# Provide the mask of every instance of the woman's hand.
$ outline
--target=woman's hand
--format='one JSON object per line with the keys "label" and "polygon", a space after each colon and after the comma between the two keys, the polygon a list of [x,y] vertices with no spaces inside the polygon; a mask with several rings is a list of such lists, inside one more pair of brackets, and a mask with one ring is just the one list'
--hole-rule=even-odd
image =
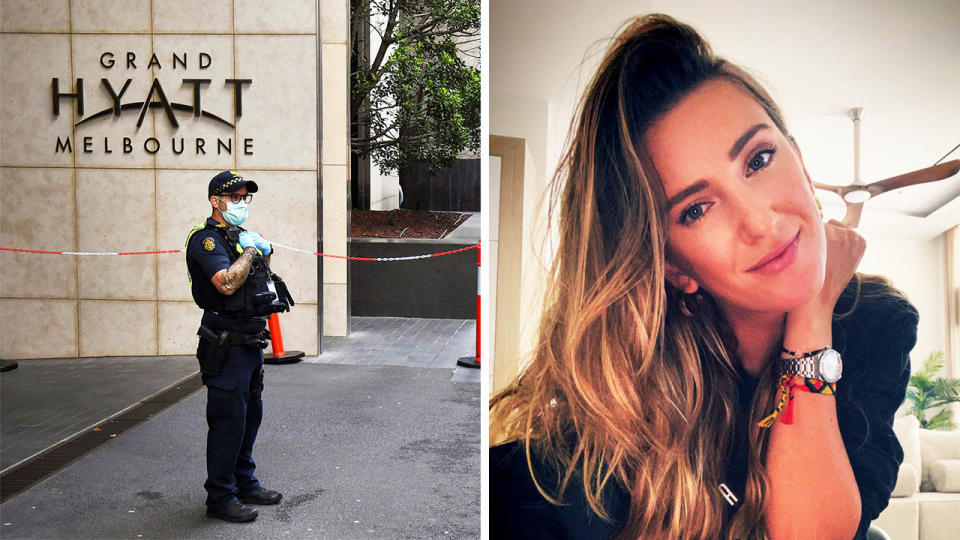
{"label": "woman's hand", "polygon": [[832,315],[835,304],[852,277],[864,253],[866,242],[858,233],[834,219],[824,225],[827,248],[824,283],[819,293],[805,304],[787,314],[784,342],[783,346],[791,350],[800,351],[814,350],[831,344],[831,331]]}
{"label": "woman's hand", "polygon": [[835,220],[831,220],[824,225],[827,245],[827,255],[824,285],[820,293],[814,299],[821,307],[826,309],[832,314],[833,309],[839,297],[850,281],[865,251],[866,242],[857,232]]}

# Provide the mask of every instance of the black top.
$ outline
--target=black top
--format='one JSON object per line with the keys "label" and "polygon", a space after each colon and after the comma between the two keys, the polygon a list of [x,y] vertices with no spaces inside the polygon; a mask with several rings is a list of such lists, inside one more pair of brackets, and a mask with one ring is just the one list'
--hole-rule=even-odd
{"label": "black top", "polygon": [[186,261],[191,283],[191,290],[195,301],[201,308],[210,309],[223,303],[223,296],[215,287],[211,281],[212,277],[218,272],[228,268],[239,256],[238,252],[231,254],[227,241],[216,229],[226,227],[211,218],[207,218],[205,228],[198,230],[191,235],[187,243],[186,254]]}
{"label": "black top", "polygon": [[[231,250],[231,246],[220,232],[225,226],[211,218],[207,218],[205,227],[194,232],[187,241],[186,261],[191,283],[191,289],[195,303],[204,310],[202,324],[212,329],[221,330],[234,330],[247,333],[257,333],[265,327],[265,322],[259,319],[251,320],[226,313],[225,296],[218,291],[211,281],[215,273],[228,268],[241,254]],[[241,290],[234,294],[242,294]]]}
{"label": "black top", "polygon": [[[838,384],[836,399],[839,429],[860,491],[862,505],[861,520],[855,539],[864,538],[869,525],[887,505],[903,458],[903,451],[893,432],[893,415],[903,401],[910,372],[909,354],[916,342],[918,313],[910,303],[894,296],[886,295],[879,297],[862,296],[851,316],[832,323],[833,346],[843,357],[843,375]],[[513,538],[552,538],[593,539],[610,538],[616,535],[629,510],[629,493],[611,481],[604,494],[605,507],[616,523],[605,522],[590,509],[579,481],[570,481],[563,496],[563,505],[553,505],[544,499],[533,485],[522,442],[515,442],[490,448],[490,539]],[[723,481],[742,502],[747,469],[746,440],[737,440],[730,451]],[[740,415],[747,414],[758,381],[740,370]],[[551,486],[559,474],[534,456],[533,460],[540,485]],[[850,310],[852,294],[849,287],[837,304],[835,311],[842,314]],[[880,285],[863,283],[863,293],[875,292]]]}

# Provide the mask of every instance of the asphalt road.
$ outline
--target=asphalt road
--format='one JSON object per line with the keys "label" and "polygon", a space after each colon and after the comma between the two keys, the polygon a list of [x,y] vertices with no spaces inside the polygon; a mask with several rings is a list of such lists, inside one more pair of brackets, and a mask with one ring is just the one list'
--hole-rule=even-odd
{"label": "asphalt road", "polygon": [[280,505],[260,507],[260,517],[251,524],[231,524],[204,516],[205,389],[96,449],[56,475],[0,506],[0,535],[4,538],[435,538],[478,538],[480,534],[480,384],[450,382],[453,369],[300,363],[282,366],[266,366],[265,415],[253,456],[258,462],[257,476],[265,486],[285,493]]}

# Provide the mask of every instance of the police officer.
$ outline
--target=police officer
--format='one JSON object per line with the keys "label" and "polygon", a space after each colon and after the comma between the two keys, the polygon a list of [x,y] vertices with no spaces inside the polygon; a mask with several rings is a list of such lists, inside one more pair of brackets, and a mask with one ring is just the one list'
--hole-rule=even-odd
{"label": "police officer", "polygon": [[262,350],[269,338],[264,318],[252,316],[248,302],[238,301],[258,291],[249,291],[254,281],[250,275],[269,262],[272,246],[258,234],[238,228],[247,217],[248,206],[258,189],[257,183],[245,179],[235,171],[223,171],[212,178],[207,189],[212,216],[192,231],[187,240],[186,258],[194,300],[203,310],[197,356],[201,363],[202,379],[208,390],[206,414],[208,429],[206,457],[208,478],[205,483],[207,515],[232,522],[248,522],[257,518],[258,512],[242,503],[267,505],[279,503],[282,493],[262,487],[254,474],[255,466],[252,450],[262,418],[263,360]]}

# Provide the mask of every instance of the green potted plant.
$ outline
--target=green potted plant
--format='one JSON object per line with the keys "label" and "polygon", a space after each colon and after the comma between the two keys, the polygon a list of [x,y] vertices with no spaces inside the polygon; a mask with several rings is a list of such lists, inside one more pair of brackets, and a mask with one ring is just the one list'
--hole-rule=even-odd
{"label": "green potted plant", "polygon": [[[953,422],[952,413],[946,405],[955,402],[960,402],[960,379],[938,377],[934,378],[944,365],[944,353],[940,351],[933,351],[925,360],[920,369],[910,377],[906,394],[908,400],[912,405],[908,413],[913,415],[918,419],[921,428],[931,430],[949,430],[956,429],[957,425]],[[938,408],[941,409],[927,419],[927,414]]]}

